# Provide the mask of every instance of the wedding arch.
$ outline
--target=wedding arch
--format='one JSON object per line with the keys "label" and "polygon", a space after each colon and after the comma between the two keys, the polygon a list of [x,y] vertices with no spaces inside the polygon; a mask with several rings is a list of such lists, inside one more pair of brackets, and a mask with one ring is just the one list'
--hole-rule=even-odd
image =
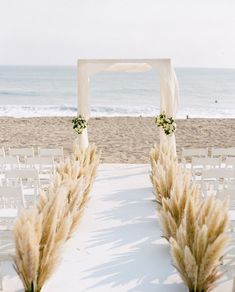
{"label": "wedding arch", "polygon": [[[78,83],[78,114],[85,118],[87,122],[90,117],[89,77],[101,71],[116,72],[122,71],[125,72],[143,72],[152,69],[159,71],[160,81],[160,111],[165,112],[166,116],[175,118],[178,104],[178,83],[174,69],[172,65],[171,59],[167,59],[162,59],[79,59],[77,63]],[[165,135],[164,131],[160,128],[160,144],[164,144],[166,143],[171,147],[173,152],[176,153],[175,135]],[[79,145],[81,149],[85,149],[89,144],[87,128],[79,135]]]}

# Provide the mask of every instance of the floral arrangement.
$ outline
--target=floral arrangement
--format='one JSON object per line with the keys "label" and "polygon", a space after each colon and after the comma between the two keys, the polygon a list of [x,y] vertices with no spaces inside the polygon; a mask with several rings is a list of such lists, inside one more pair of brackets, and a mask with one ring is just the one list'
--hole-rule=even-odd
{"label": "floral arrangement", "polygon": [[167,136],[175,132],[176,128],[176,122],[174,118],[172,117],[167,118],[166,114],[163,112],[158,116],[156,117],[155,122],[156,123],[158,127],[162,127],[162,128]]}
{"label": "floral arrangement", "polygon": [[87,127],[87,122],[84,117],[83,118],[80,114],[79,116],[75,118],[72,120],[73,126],[73,128],[77,134],[82,134],[83,130]]}

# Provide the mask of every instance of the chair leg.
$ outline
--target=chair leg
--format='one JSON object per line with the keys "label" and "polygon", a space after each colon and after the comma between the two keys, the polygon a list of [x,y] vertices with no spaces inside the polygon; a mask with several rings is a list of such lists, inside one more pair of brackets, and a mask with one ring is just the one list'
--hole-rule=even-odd
{"label": "chair leg", "polygon": [[235,292],[235,275],[233,278],[233,283],[232,292]]}
{"label": "chair leg", "polygon": [[0,260],[0,291],[3,291],[3,283],[2,270],[2,263]]}

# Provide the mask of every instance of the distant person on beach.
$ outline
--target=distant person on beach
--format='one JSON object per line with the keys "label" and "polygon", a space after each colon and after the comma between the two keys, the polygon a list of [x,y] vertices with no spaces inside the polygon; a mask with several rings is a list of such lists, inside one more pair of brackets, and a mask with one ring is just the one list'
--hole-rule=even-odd
{"label": "distant person on beach", "polygon": [[186,115],[186,119],[189,119],[189,115]]}

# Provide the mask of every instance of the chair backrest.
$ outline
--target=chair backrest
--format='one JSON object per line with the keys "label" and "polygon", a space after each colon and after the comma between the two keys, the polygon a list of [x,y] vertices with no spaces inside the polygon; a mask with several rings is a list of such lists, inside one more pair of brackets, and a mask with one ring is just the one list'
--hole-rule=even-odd
{"label": "chair backrest", "polygon": [[207,157],[208,155],[208,149],[206,148],[196,148],[192,149],[188,148],[182,148],[182,151],[181,158],[194,157]]}
{"label": "chair backrest", "polygon": [[1,148],[0,149],[0,157],[5,157],[5,151],[3,147]]}
{"label": "chair backrest", "polygon": [[0,169],[5,170],[5,169],[18,168],[19,166],[19,158],[17,157],[12,156],[8,156],[2,157],[0,155]]}
{"label": "chair backrest", "polygon": [[196,166],[194,167],[209,168],[220,167],[221,163],[221,162],[220,158],[201,157],[192,157],[192,167]]}
{"label": "chair backrest", "polygon": [[219,180],[202,180],[200,181],[201,187],[201,188],[203,196],[207,197],[208,196],[215,195],[218,190],[219,188],[220,190],[220,187]]}
{"label": "chair backrest", "polygon": [[216,196],[220,199],[222,200],[229,199],[229,209],[231,210],[235,210],[235,190],[233,189],[234,190],[228,189],[224,189],[222,190],[218,190]]}
{"label": "chair backrest", "polygon": [[26,159],[26,166],[34,167],[40,170],[44,168],[53,168],[54,164],[54,161],[52,157],[50,156],[47,156],[43,157],[31,157]]}
{"label": "chair backrest", "polygon": [[32,157],[34,157],[34,149],[32,148],[9,148],[9,155],[14,156]]}
{"label": "chair backrest", "polygon": [[6,179],[26,179],[39,180],[39,174],[37,169],[33,168],[23,168],[19,169],[15,169],[7,170],[5,173]]}
{"label": "chair backrest", "polygon": [[204,169],[206,169],[219,168],[221,164],[220,158],[199,157],[192,157],[191,168],[192,175],[198,178],[202,176],[202,173]]}
{"label": "chair backrest", "polygon": [[235,157],[226,157],[225,161],[225,165],[226,167],[230,167],[235,168]]}
{"label": "chair backrest", "polygon": [[221,157],[234,156],[235,158],[235,147],[230,147],[232,148],[212,148],[211,151],[211,156],[214,157]]}
{"label": "chair backrest", "polygon": [[29,195],[35,199],[41,187],[41,184],[38,170],[34,168],[24,168],[20,169],[14,169],[6,171],[5,174],[6,180],[8,185],[15,185],[15,182],[20,181],[22,182],[23,189],[23,193],[26,195],[27,193],[27,198],[29,198],[28,194]]}
{"label": "chair backrest", "polygon": [[230,180],[227,185],[227,188],[231,190],[235,190],[235,180]]}
{"label": "chair backrest", "polygon": [[202,178],[205,179],[235,179],[235,171],[234,169],[222,168],[212,168],[210,169],[204,169],[202,173]]}
{"label": "chair backrest", "polygon": [[38,148],[38,156],[43,157],[63,157],[64,155],[62,146],[61,148]]}
{"label": "chair backrest", "polygon": [[23,186],[19,185],[17,186],[0,186],[0,207],[3,208],[11,208],[16,209],[25,208],[26,205],[25,204],[22,187]]}

